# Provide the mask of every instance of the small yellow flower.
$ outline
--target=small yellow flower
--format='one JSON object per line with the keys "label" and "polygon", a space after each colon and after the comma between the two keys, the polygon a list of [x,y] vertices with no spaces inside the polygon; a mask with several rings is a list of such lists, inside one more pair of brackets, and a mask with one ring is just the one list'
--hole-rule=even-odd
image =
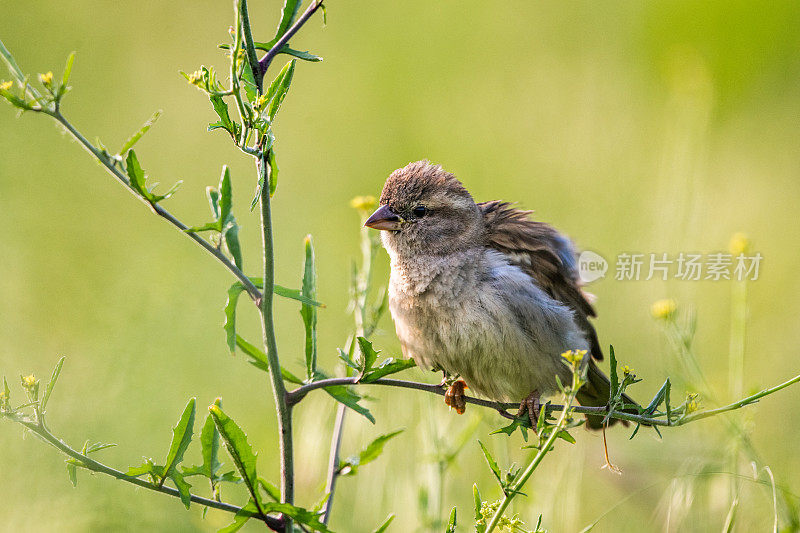
{"label": "small yellow flower", "polygon": [[732,254],[736,255],[746,253],[750,250],[750,242],[747,235],[741,232],[738,232],[732,236],[729,245],[729,249]]}
{"label": "small yellow flower", "polygon": [[259,110],[263,110],[269,100],[266,94],[261,94],[257,99],[255,103],[255,107]]}
{"label": "small yellow flower", "polygon": [[35,377],[35,375],[31,374],[32,375],[25,376],[21,378],[23,388],[30,389],[32,388],[36,385],[37,381]]}
{"label": "small yellow flower", "polygon": [[624,376],[635,375],[634,371],[631,367],[627,365],[623,365],[621,369],[623,373]]}
{"label": "small yellow flower", "polygon": [[664,320],[671,319],[674,315],[677,309],[677,303],[672,299],[662,299],[653,303],[651,307],[651,313],[654,318]]}
{"label": "small yellow flower", "polygon": [[38,75],[42,84],[48,87],[52,86],[53,77],[53,73],[50,71],[46,72],[48,73]]}
{"label": "small yellow flower", "polygon": [[685,414],[689,414],[699,410],[699,394],[695,393],[689,393],[687,396]]}
{"label": "small yellow flower", "polygon": [[358,210],[363,211],[372,211],[377,205],[377,201],[375,197],[371,196],[357,196],[350,201],[350,206]]}
{"label": "small yellow flower", "polygon": [[197,84],[203,80],[203,72],[198,70],[189,75],[189,79],[188,80],[190,84]]}
{"label": "small yellow flower", "polygon": [[9,91],[12,87],[14,82],[10,81],[5,81],[1,83],[0,84],[0,91]]}
{"label": "small yellow flower", "polygon": [[570,363],[576,366],[580,364],[584,357],[587,353],[587,350],[568,350],[560,355]]}

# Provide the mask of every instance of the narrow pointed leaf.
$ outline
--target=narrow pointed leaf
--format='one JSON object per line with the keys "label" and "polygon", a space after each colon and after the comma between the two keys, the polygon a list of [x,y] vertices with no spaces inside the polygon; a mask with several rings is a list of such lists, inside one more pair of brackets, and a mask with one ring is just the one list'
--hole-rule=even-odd
{"label": "narrow pointed leaf", "polygon": [[65,360],[65,356],[62,356],[57,363],[52,373],[51,377],[46,386],[41,402],[41,410],[44,411],[46,407],[55,385],[59,377]]}
{"label": "narrow pointed leaf", "polygon": [[[315,306],[303,303],[300,311],[305,327],[305,355],[307,376],[310,380],[316,374],[317,357],[317,310]],[[315,259],[313,244],[310,234],[305,239],[305,258],[301,294],[311,300],[316,299],[316,282]]]}
{"label": "narrow pointed leaf", "polygon": [[285,0],[280,21],[273,41],[279,40],[288,30],[292,25],[302,2],[299,0]]}
{"label": "narrow pointed leaf", "polygon": [[163,478],[169,477],[182,461],[186,450],[191,442],[195,417],[195,408],[196,398],[190,399],[177,424],[173,429],[173,436],[165,463]]}
{"label": "narrow pointed leaf", "polygon": [[232,215],[232,187],[229,167],[224,164],[219,184],[219,219],[221,223],[221,227],[224,227],[228,222],[229,217]]}
{"label": "narrow pointed leaf", "polygon": [[359,381],[362,383],[372,383],[378,379],[416,366],[414,359],[408,359],[392,360],[392,358],[388,358],[378,367],[365,374]]}
{"label": "narrow pointed leaf", "polygon": [[372,343],[363,337],[356,337],[361,350],[362,358],[359,362],[362,366],[361,370],[362,376],[367,372],[371,370],[378,357],[378,352],[373,349]]}
{"label": "narrow pointed leaf", "polygon": [[209,131],[219,128],[225,129],[232,137],[236,137],[236,128],[230,117],[227,104],[221,96],[212,94],[209,97],[215,112],[220,119],[219,121],[211,124],[208,126]]}
{"label": "narrow pointed leaf", "polygon": [[108,448],[118,446],[114,443],[103,443],[99,442],[90,445],[85,449],[84,454],[85,455],[99,451]]}
{"label": "narrow pointed leaf", "polygon": [[75,58],[76,54],[73,50],[70,54],[67,59],[66,65],[62,75],[62,84],[61,82],[62,87],[66,87],[68,83],[70,78],[73,65]]}
{"label": "narrow pointed leaf", "polygon": [[670,387],[670,382],[668,377],[665,382],[653,398],[650,403],[645,410],[645,414],[651,415],[657,410],[659,406],[665,399]]}
{"label": "narrow pointed leaf", "polygon": [[271,148],[268,152],[268,164],[270,169],[269,182],[269,191],[270,197],[274,196],[277,186],[278,180],[279,168],[277,164],[275,150]]}
{"label": "narrow pointed leaf", "polygon": [[491,470],[496,478],[498,482],[502,488],[503,485],[500,468],[495,460],[491,454],[482,442],[479,439],[478,442],[482,450],[486,460]]}
{"label": "narrow pointed leaf", "polygon": [[[220,442],[220,436],[215,424],[211,415],[209,413],[201,431],[200,439],[202,447],[203,467],[204,473],[208,478],[213,479],[221,465],[218,457]],[[213,405],[221,408],[221,398],[217,398]]]}
{"label": "narrow pointed leaf", "polygon": [[365,465],[377,459],[383,451],[385,444],[390,440],[404,431],[404,429],[400,429],[393,432],[377,437],[360,452],[358,456],[349,458],[341,462],[340,467],[340,475],[344,476],[355,475],[360,467]]}
{"label": "narrow pointed leaf", "polygon": [[239,227],[234,218],[230,216],[231,223],[225,232],[224,239],[226,247],[236,266],[241,270],[243,269],[243,262],[241,248],[238,235]]}
{"label": "narrow pointed leaf", "polygon": [[118,153],[119,155],[123,155],[135,145],[142,137],[152,127],[162,114],[162,110],[158,110],[143,124],[141,128],[130,137],[124,144]]}
{"label": "narrow pointed leaf", "polygon": [[305,61],[314,62],[319,62],[323,61],[323,58],[307,51],[301,51],[290,48],[288,46],[284,46],[279,53],[289,55]]}
{"label": "narrow pointed leaf", "polygon": [[271,84],[266,94],[268,95],[269,101],[266,108],[270,123],[272,123],[284,100],[291,84],[293,77],[296,61],[294,59],[285,65],[278,75]]}
{"label": "narrow pointed leaf", "polygon": [[73,486],[73,487],[77,487],[77,468],[75,464],[66,463],[66,467],[68,474],[69,479]]}
{"label": "narrow pointed leaf", "polygon": [[225,321],[223,327],[226,334],[226,341],[232,355],[235,351],[236,345],[236,309],[239,298],[244,288],[242,284],[238,282],[232,285],[228,290],[227,294],[227,298],[224,310],[225,316]]}
{"label": "narrow pointed leaf", "polygon": [[456,533],[457,519],[457,508],[454,506],[451,511],[450,514],[447,527],[445,533]]}
{"label": "narrow pointed leaf", "polygon": [[234,463],[254,502],[258,502],[258,479],[256,467],[257,458],[247,440],[247,436],[237,424],[216,405],[210,405],[209,411],[222,438],[226,448]]}
{"label": "narrow pointed leaf", "polygon": [[392,521],[394,520],[395,516],[394,514],[390,514],[380,526],[373,531],[373,533],[384,533],[388,528]]}
{"label": "narrow pointed leaf", "polygon": [[173,470],[169,477],[175,485],[179,493],[180,499],[184,506],[188,509],[190,508],[191,498],[191,491],[190,493],[191,486],[177,470]]}
{"label": "narrow pointed leaf", "polygon": [[280,502],[281,498],[280,491],[276,486],[263,479],[259,477],[258,481],[261,487],[274,502]]}
{"label": "narrow pointed leaf", "polygon": [[273,292],[278,296],[295,300],[305,304],[317,307],[325,307],[325,305],[319,302],[309,298],[302,294],[302,291],[295,289],[291,289],[278,285],[274,285]]}
{"label": "narrow pointed leaf", "polygon": [[221,529],[219,529],[217,533],[234,533],[243,527],[252,516],[258,516],[258,509],[254,501],[251,499],[240,511],[235,514],[233,522],[227,526]]}
{"label": "narrow pointed leaf", "polygon": [[323,390],[336,400],[360,414],[367,418],[370,422],[375,423],[375,419],[368,409],[357,403],[362,398],[352,390],[352,388],[344,386],[337,386],[333,387],[327,387]]}
{"label": "narrow pointed leaf", "polygon": [[610,381],[610,396],[609,401],[615,398],[618,392],[620,387],[618,374],[617,369],[617,362],[613,345],[611,345],[609,350],[610,362],[610,373],[609,377]]}

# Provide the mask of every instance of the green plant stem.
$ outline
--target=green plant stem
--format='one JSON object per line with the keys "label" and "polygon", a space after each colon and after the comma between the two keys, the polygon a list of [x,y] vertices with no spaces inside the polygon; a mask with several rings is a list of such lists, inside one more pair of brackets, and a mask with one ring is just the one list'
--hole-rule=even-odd
{"label": "green plant stem", "polygon": [[327,525],[329,521],[337,482],[339,475],[340,455],[340,451],[347,408],[344,404],[339,403],[337,408],[336,417],[331,442],[325,492],[328,496],[323,508],[321,522]]}
{"label": "green plant stem", "polygon": [[165,209],[158,204],[152,205],[134,191],[127,177],[114,164],[109,158],[94,146],[58,111],[51,112],[44,110],[43,112],[51,117],[64,127],[69,134],[88,152],[103,165],[108,172],[122,184],[137,198],[146,205],[156,214],[165,220],[202,247],[214,257],[241,282],[247,292],[254,301],[258,301],[263,296],[259,290],[241,270],[216,247],[195,233],[186,231],[189,227],[183,223]]}
{"label": "green plant stem", "polygon": [[[81,462],[88,470],[105,474],[120,480],[125,481],[144,488],[176,497],[180,497],[179,491],[173,488],[149,482],[135,477],[129,476],[124,473],[88,457],[69,446],[65,442],[54,435],[47,429],[43,422],[38,423],[16,418],[14,420],[24,426],[43,440],[66,455]],[[233,513],[241,512],[242,508],[228,503],[206,498],[192,494],[190,497],[192,501],[201,505]],[[267,526],[276,531],[282,531],[285,522],[281,519],[269,516],[264,517],[254,513],[250,517],[266,522]]]}
{"label": "green plant stem", "polygon": [[248,62],[254,77],[259,94],[262,94],[264,71],[263,73],[259,64],[255,47],[255,43],[252,35],[247,0],[242,0],[239,7],[241,19],[242,30]]}
{"label": "green plant stem", "polygon": [[569,406],[574,400],[576,392],[572,392],[564,399],[568,400],[565,403],[567,408],[563,409],[554,427],[552,427],[551,432],[544,444],[540,446],[538,453],[522,473],[506,491],[505,489],[503,498],[499,506],[490,520],[487,524],[485,533],[491,533],[497,526],[506,509],[511,502],[520,492],[522,488],[544,458],[550,451],[559,434],[566,424],[570,411]]}
{"label": "green plant stem", "polygon": [[[294,480],[291,406],[287,401],[287,395],[282,376],[278,355],[273,316],[274,258],[271,216],[271,201],[268,187],[270,182],[270,169],[267,153],[256,161],[258,175],[265,189],[260,196],[263,257],[263,296],[260,302],[260,309],[264,347],[266,352],[277,414],[281,461],[281,498],[283,503],[294,504]],[[292,532],[291,521],[286,517],[286,533]]]}
{"label": "green plant stem", "polygon": [[738,409],[756,402],[760,399],[790,386],[800,381],[800,375],[799,375],[783,383],[771,388],[763,390],[757,393],[722,407],[698,412],[688,415],[682,419],[674,423],[675,426],[684,425],[688,423]]}

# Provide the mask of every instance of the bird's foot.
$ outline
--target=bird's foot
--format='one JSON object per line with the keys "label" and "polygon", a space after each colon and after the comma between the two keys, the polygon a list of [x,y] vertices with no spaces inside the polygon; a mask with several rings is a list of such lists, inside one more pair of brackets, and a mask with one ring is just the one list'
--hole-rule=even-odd
{"label": "bird's foot", "polygon": [[520,404],[519,410],[516,416],[518,417],[522,415],[527,411],[531,423],[534,430],[536,429],[539,417],[541,404],[540,399],[541,395],[538,391],[534,390]]}
{"label": "bird's foot", "polygon": [[464,391],[467,387],[466,383],[462,380],[459,379],[451,384],[447,390],[444,397],[444,401],[451,409],[455,409],[458,414],[462,414],[465,412],[466,404]]}

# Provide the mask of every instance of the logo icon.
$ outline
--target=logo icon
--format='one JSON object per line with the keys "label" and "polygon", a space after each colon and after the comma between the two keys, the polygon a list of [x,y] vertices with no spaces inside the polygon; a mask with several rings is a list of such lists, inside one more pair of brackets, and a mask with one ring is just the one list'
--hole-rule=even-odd
{"label": "logo icon", "polygon": [[579,255],[578,262],[578,266],[579,276],[582,281],[586,283],[592,282],[604,277],[608,269],[608,263],[603,257],[596,253],[588,250],[583,252]]}

